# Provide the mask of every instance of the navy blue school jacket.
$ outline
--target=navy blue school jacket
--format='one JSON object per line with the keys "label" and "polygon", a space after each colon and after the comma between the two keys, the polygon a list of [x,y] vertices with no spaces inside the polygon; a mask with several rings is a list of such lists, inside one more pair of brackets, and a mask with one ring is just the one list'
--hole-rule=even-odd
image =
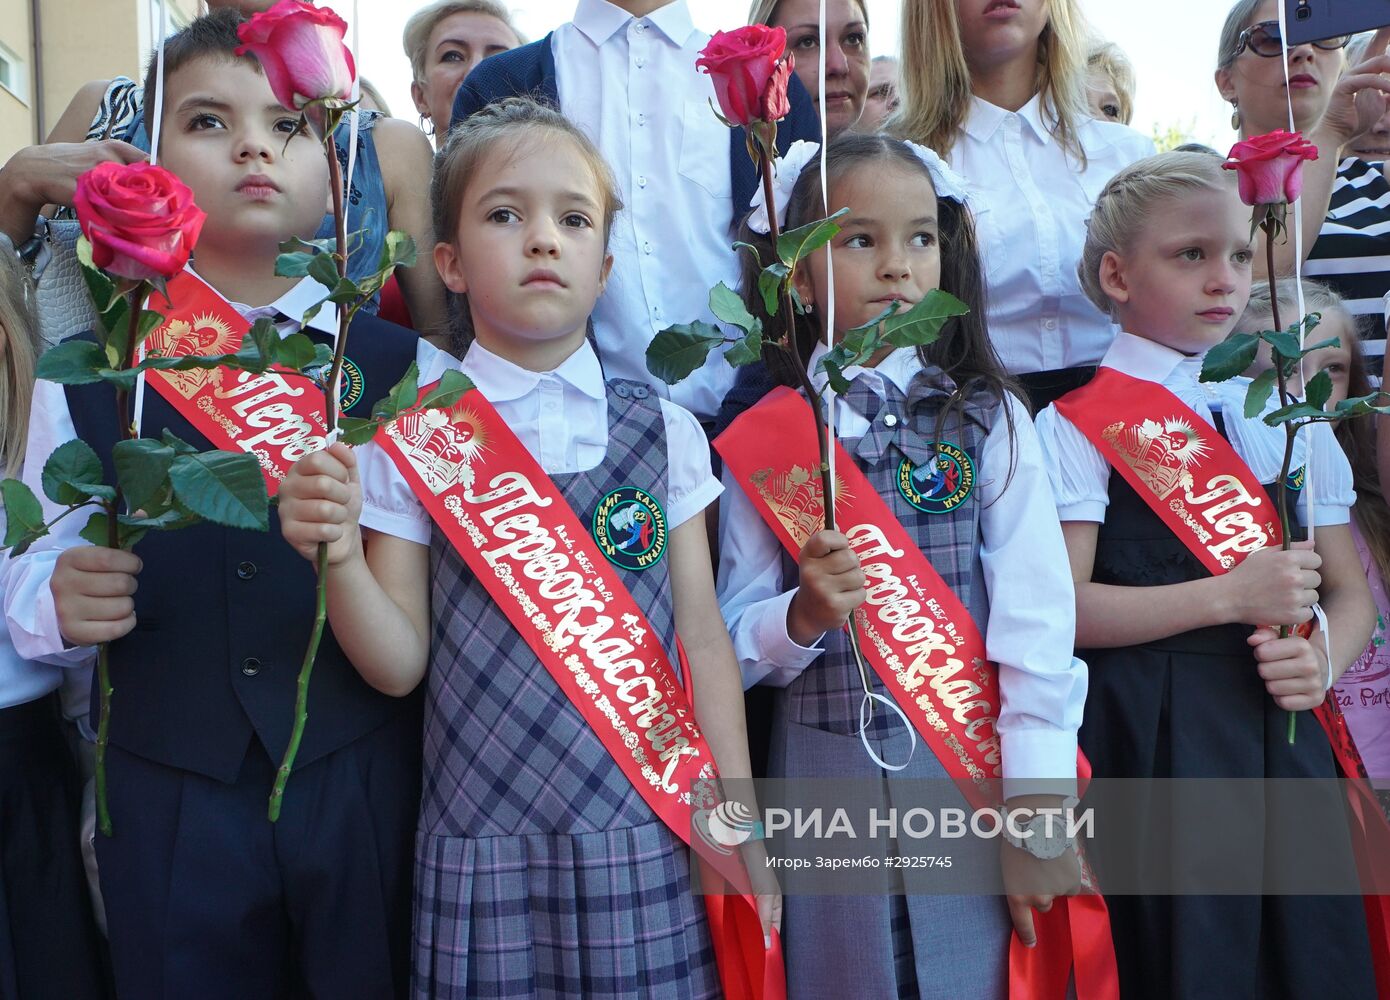
{"label": "navy blue school jacket", "polygon": [[[558,109],[560,105],[551,33],[540,40],[484,59],[468,75],[455,96],[451,125],[455,125],[490,103],[512,96],[529,96]],[[730,163],[732,186],[732,228],[736,228],[761,182],[759,174],[747,150],[746,131],[742,128],[730,129]],[[784,151],[797,140],[821,142],[820,122],[809,94],[794,73],[789,82],[790,112],[778,126],[778,149]]]}
{"label": "navy blue school jacket", "polygon": [[[134,548],[143,561],[135,600],[137,626],[109,649],[113,690],[109,742],[143,758],[231,783],[236,779],[251,741],[257,739],[277,765],[285,751],[293,722],[297,676],[313,622],[316,578],[312,565],[283,540],[274,506],[267,534],[206,524],[171,532],[150,531]],[[363,682],[326,628],[310,684],[307,724],[295,765],[301,768],[366,734],[399,712],[421,712],[421,693],[398,699],[381,694]],[[345,414],[365,417],[415,359],[417,334],[360,312],[351,325],[346,355],[363,372],[362,390]],[[94,446],[112,483],[111,449],[117,439],[113,388],[100,384],[67,387],[66,396],[78,437]],[[211,445],[154,390],[145,392],[142,436],[158,437],[165,428],[202,451]],[[331,339],[307,327],[304,332],[322,343]],[[92,720],[97,720],[97,695],[93,691]]]}

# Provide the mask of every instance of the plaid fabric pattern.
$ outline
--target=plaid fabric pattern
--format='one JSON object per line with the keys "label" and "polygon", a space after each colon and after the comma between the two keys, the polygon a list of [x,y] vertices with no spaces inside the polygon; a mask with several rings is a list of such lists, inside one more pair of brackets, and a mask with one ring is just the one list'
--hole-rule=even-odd
{"label": "plaid fabric pattern", "polygon": [[[897,487],[898,466],[905,457],[917,464],[934,458],[938,419],[956,383],[934,366],[915,375],[906,396],[893,384],[884,379],[882,397],[867,378],[855,378],[845,400],[870,422],[871,431],[862,438],[842,442],[880,496],[979,624],[987,620],[988,601],[979,560],[979,484],[990,471],[979,469],[979,457],[995,402],[983,392],[972,393],[943,420],[940,438],[964,449],[976,467],[975,489],[968,500],[947,513],[926,513],[909,504]],[[789,721],[843,735],[858,735],[863,689],[846,634],[840,630],[823,638],[826,651],[787,687],[785,705]],[[868,728],[868,736],[882,740],[903,725],[895,715],[877,705]],[[870,677],[875,693],[887,696],[887,690],[870,667]]]}
{"label": "plaid fabric pattern", "polygon": [[[436,609],[426,714],[424,795],[417,843],[415,996],[419,998],[572,996],[604,998],[701,997],[719,994],[703,906],[690,893],[688,850],[654,814],[459,556],[436,529],[431,548],[432,606]],[[605,461],[592,471],[551,477],[587,529],[599,500],[618,487],[637,485],[665,507],[668,463],[660,401],[646,386],[616,379],[608,383],[609,443]],[[631,571],[609,564],[598,569],[622,579],[668,649],[674,650],[675,629],[666,556],[645,571]]]}

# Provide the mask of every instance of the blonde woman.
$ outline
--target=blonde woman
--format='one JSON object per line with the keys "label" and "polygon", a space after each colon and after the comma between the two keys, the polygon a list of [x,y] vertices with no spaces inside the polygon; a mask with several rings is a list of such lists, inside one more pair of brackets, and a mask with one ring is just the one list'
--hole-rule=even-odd
{"label": "blonde woman", "polygon": [[864,111],[869,89],[870,61],[868,37],[868,12],[863,0],[826,0],[826,90],[823,96],[819,88],[819,20],[820,0],[754,0],[749,13],[749,24],[761,24],[786,29],[788,50],[795,55],[795,73],[811,95],[819,117],[823,102],[829,139],[857,125]]}
{"label": "blonde woman", "polygon": [[1117,121],[1128,126],[1133,118],[1136,83],[1133,66],[1124,51],[1113,42],[1097,41],[1092,44],[1087,60],[1088,74],[1087,84],[1088,96],[1093,116],[1101,120]]}
{"label": "blonde woman", "polygon": [[[0,626],[0,912],[7,914],[0,926],[0,994],[27,997],[96,1000],[105,996],[98,956],[98,936],[89,903],[79,844],[79,781],[75,762],[61,730],[58,691],[64,676],[63,668],[19,657],[5,629]],[[0,238],[0,422],[0,475],[18,476],[26,439],[38,341],[33,289],[16,256]]]}
{"label": "blonde woman", "polygon": [[447,134],[454,98],[459,86],[474,66],[486,57],[519,47],[524,40],[512,21],[509,8],[498,0],[437,0],[415,12],[406,23],[403,34],[403,47],[412,69],[411,95],[422,122],[428,122],[427,133],[436,136],[436,144],[442,146],[442,135]]}
{"label": "blonde woman", "polygon": [[896,134],[937,149],[969,182],[990,291],[988,319],[992,341],[1006,368],[1022,380],[1036,409],[1088,379],[1115,334],[1111,323],[1083,294],[1076,275],[1087,219],[1099,189],[1121,168],[1153,151],[1153,142],[1126,126],[1091,119],[1086,92],[1087,32],[1077,0],[906,0],[903,7],[901,107],[887,127]]}

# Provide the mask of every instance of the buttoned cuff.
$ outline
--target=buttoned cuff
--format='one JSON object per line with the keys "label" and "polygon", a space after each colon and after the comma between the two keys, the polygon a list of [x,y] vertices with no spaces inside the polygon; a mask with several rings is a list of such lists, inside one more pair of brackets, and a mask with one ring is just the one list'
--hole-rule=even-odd
{"label": "buttoned cuff", "polygon": [[787,627],[787,617],[790,604],[799,588],[795,588],[762,603],[756,609],[757,620],[752,623],[752,633],[762,659],[752,666],[744,665],[743,672],[745,690],[758,683],[776,687],[786,687],[825,651],[820,646],[822,636],[818,638],[814,648],[803,647],[791,639]]}
{"label": "buttoned cuff", "polygon": [[1003,794],[1005,799],[1027,794],[1068,795],[1075,796],[1077,785],[1077,737],[1074,731],[1045,728],[1028,728],[1001,734],[1001,750],[1003,769]]}

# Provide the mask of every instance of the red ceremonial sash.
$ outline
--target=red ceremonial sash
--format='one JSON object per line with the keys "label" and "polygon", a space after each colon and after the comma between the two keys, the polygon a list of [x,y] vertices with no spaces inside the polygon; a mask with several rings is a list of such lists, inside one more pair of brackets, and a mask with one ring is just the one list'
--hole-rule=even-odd
{"label": "red ceremonial sash", "polygon": [[[1229,571],[1256,549],[1282,545],[1282,531],[1277,512],[1263,486],[1226,439],[1174,394],[1160,385],[1103,366],[1089,383],[1054,402],[1058,412],[1077,428],[1214,576]],[[1352,845],[1364,885],[1390,885],[1390,828],[1365,777],[1364,767],[1334,698],[1312,710],[1327,734],[1339,769],[1346,781]],[[1390,998],[1390,895],[1364,895],[1379,994]]]}
{"label": "red ceremonial sash", "polygon": [[[269,496],[274,496],[294,462],[327,444],[323,390],[302,373],[271,369],[260,375],[224,368],[183,372],[147,370],[146,382],[218,450],[254,453],[261,465]],[[227,301],[198,276],[186,270],[168,281],[166,320],[145,340],[145,355],[180,356],[236,353],[250,325]]]}
{"label": "red ceremonial sash", "polygon": [[[976,810],[997,807],[1002,768],[997,723],[1000,705],[997,666],[988,661],[983,636],[965,608],[846,451],[836,444],[836,521],[859,559],[866,580],[867,600],[854,612],[863,654],[900,709]],[[713,444],[769,527],[794,557],[823,522],[824,503],[820,485],[813,415],[805,399],[790,388],[778,388],[735,421]],[[1015,933],[1011,941],[1010,997],[1045,1000],[1065,995],[1067,979],[1075,965],[1079,1000],[1107,1000],[1118,996],[1118,982],[1104,899],[1094,891],[1082,895],[1058,898],[1049,914],[1035,914],[1038,945],[1025,949]],[[1090,769],[1079,756],[1078,771],[1084,781]]]}
{"label": "red ceremonial sash", "polygon": [[[546,473],[479,391],[471,390],[451,409],[409,414],[379,431],[376,438],[442,531],[656,815],[695,852],[705,873],[717,875],[705,899],[726,997],[783,1000],[785,983],[778,935],[767,949],[742,856],[691,831],[718,804],[716,763],[695,720],[689,686],[683,688],[651,625],[589,532]],[[732,885],[734,894],[719,895],[714,885]]]}

